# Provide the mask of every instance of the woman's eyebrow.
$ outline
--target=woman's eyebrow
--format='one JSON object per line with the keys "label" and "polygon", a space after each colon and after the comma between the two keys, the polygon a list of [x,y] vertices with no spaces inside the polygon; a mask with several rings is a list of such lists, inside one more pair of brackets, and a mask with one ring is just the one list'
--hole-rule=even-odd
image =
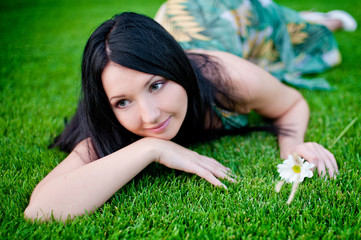
{"label": "woman's eyebrow", "polygon": [[[144,87],[147,87],[154,78],[158,76],[157,75],[153,75],[145,82]],[[112,99],[117,98],[123,98],[126,96],[123,94],[119,95],[116,95],[109,98],[109,103]]]}
{"label": "woman's eyebrow", "polygon": [[126,96],[123,94],[119,95],[113,96],[109,99],[109,103],[112,99],[119,98],[123,98]]}
{"label": "woman's eyebrow", "polygon": [[144,85],[144,87],[147,87],[152,80],[156,77],[158,76],[156,75],[152,75],[149,79],[149,81],[148,79]]}

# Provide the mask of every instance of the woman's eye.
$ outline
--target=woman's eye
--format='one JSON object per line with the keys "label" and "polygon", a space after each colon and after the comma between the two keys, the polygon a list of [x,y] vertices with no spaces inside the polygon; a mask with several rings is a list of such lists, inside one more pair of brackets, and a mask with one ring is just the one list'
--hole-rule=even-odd
{"label": "woman's eye", "polygon": [[120,100],[116,103],[116,107],[121,108],[122,108],[126,107],[129,103],[129,101],[127,100]]}
{"label": "woman's eye", "polygon": [[153,91],[151,92],[159,90],[164,84],[166,82],[162,81],[159,81],[154,83],[150,86],[150,90]]}

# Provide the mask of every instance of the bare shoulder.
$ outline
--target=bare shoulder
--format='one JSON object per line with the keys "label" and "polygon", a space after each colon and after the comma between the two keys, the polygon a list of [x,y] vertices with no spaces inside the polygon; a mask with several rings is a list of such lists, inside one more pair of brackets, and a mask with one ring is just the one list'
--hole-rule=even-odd
{"label": "bare shoulder", "polygon": [[[213,60],[218,62],[222,68],[232,81],[236,81],[237,84],[241,84],[245,87],[253,87],[258,85],[262,83],[264,76],[269,76],[269,73],[264,70],[255,64],[251,62],[233,54],[227,52],[210,50],[205,50],[198,49],[189,51],[191,52],[209,55],[209,56],[213,57]],[[276,79],[267,79],[267,81],[275,81],[280,82]]]}
{"label": "bare shoulder", "polygon": [[229,87],[230,95],[235,96],[236,101],[242,102],[242,110],[238,109],[242,112],[248,112],[253,109],[252,103],[256,100],[261,93],[263,88],[266,81],[271,82],[277,85],[279,81],[271,78],[270,74],[264,70],[253,63],[239,57],[233,54],[227,52],[219,51],[202,50],[197,49],[189,51],[193,53],[205,54],[212,57],[212,60],[217,62],[224,72],[227,77]]}
{"label": "bare shoulder", "polygon": [[218,62],[228,77],[230,82],[231,90],[230,94],[236,98],[235,100],[239,103],[236,107],[238,107],[238,112],[254,110],[264,116],[274,118],[280,114],[280,113],[290,106],[287,106],[301,97],[298,91],[285,85],[269,73],[262,68],[251,62],[230,53],[219,51],[197,50],[191,50],[191,52],[205,54],[214,57],[214,60]]}
{"label": "bare shoulder", "polygon": [[[262,83],[263,75],[268,73],[253,63],[249,61],[230,53],[221,51],[200,50],[192,50],[189,52],[204,54],[213,57],[212,59],[218,63],[231,82],[233,87],[241,87],[245,95],[244,97],[250,97],[254,89],[257,89]],[[252,89],[252,91],[248,91]]]}
{"label": "bare shoulder", "polygon": [[74,170],[83,166],[95,160],[96,160],[92,145],[90,140],[88,139],[84,139],[86,140],[81,141],[66,158],[47,175],[46,179],[54,178],[53,177],[61,175]]}
{"label": "bare shoulder", "polygon": [[216,61],[217,61],[222,64],[227,64],[222,67],[226,67],[228,70],[228,66],[231,69],[241,63],[243,64],[250,65],[254,65],[254,64],[242,58],[230,53],[222,51],[212,50],[197,49],[193,49],[191,50],[187,50],[187,52],[194,53],[209,55],[210,56],[215,58],[212,58]]}
{"label": "bare shoulder", "polygon": [[49,173],[37,186],[33,193],[34,195],[38,188],[40,188],[45,184],[53,179],[62,175],[78,169],[93,161],[94,155],[90,154],[93,150],[91,143],[92,142],[88,140],[90,139],[86,139],[82,141],[81,141],[68,156]]}
{"label": "bare shoulder", "polygon": [[95,153],[93,145],[90,139],[85,139],[79,143],[73,150],[71,154],[69,156],[72,154],[76,155],[76,157],[81,159],[85,164],[89,163],[97,159],[96,153]]}
{"label": "bare shoulder", "polygon": [[88,164],[97,159],[93,146],[90,140],[91,139],[86,139],[82,141],[81,141],[65,159],[60,163],[58,167],[67,169],[68,168],[70,169],[80,167],[84,165]]}

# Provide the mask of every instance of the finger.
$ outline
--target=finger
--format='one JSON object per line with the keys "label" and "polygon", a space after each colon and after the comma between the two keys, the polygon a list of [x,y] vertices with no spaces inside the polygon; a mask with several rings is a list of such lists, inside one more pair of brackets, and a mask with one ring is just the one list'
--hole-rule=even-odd
{"label": "finger", "polygon": [[335,176],[335,172],[338,172],[337,164],[335,159],[333,155],[325,148],[322,145],[318,144],[318,148],[317,149],[319,153],[322,157],[322,160],[324,160],[326,167],[328,171],[329,176],[334,178]]}
{"label": "finger", "polygon": [[333,155],[327,149],[320,145],[322,152],[322,153],[325,157],[327,159],[326,166],[328,168],[329,176],[335,178],[335,171],[337,174],[338,170],[338,169],[336,161]]}
{"label": "finger", "polygon": [[320,157],[317,150],[314,145],[312,145],[311,153],[307,154],[307,157],[304,158],[309,162],[312,163],[316,166],[318,171],[318,175],[323,177],[326,173],[326,169],[324,161],[320,160]]}
{"label": "finger", "polygon": [[326,168],[325,163],[321,157],[320,159],[320,154],[318,149],[319,147],[317,143],[309,142],[304,145],[307,154],[304,154],[304,158],[309,162],[314,164],[317,168],[318,172],[318,175],[323,177],[324,176],[326,175]]}
{"label": "finger", "polygon": [[199,162],[200,165],[204,168],[211,172],[212,174],[218,178],[223,179],[227,179],[232,182],[236,182],[236,180],[232,178],[229,174],[229,172],[227,169],[227,168],[220,164],[215,164],[212,162],[208,162],[209,158],[204,156],[205,159],[204,160]]}
{"label": "finger", "polygon": [[211,184],[215,186],[227,188],[220,180],[215,177],[212,173],[205,169],[200,167],[194,173],[211,183]]}
{"label": "finger", "polygon": [[322,161],[318,161],[317,165],[318,173],[319,176],[324,177],[326,174],[326,167],[324,162]]}
{"label": "finger", "polygon": [[316,166],[318,171],[318,175],[322,177],[324,177],[326,174],[326,167],[324,161],[320,160],[319,156],[315,153],[318,151],[314,150],[312,151],[314,152],[311,158],[312,160],[312,162],[314,162]]}
{"label": "finger", "polygon": [[230,172],[231,170],[231,169],[225,166],[213,158],[206,156],[202,156],[204,161],[206,161],[215,166],[216,167],[217,167],[224,170],[226,172]]}
{"label": "finger", "polygon": [[335,169],[336,173],[337,173],[339,169],[338,170],[338,165],[336,160],[334,156],[330,151],[325,148],[325,151],[331,161],[331,162],[333,165]]}
{"label": "finger", "polygon": [[202,161],[200,162],[207,164],[204,166],[209,165],[213,167],[212,170],[218,171],[219,170],[226,174],[226,175],[231,176],[232,172],[233,171],[229,168],[220,163],[216,160],[212,158],[206,156],[202,156]]}
{"label": "finger", "polygon": [[[315,147],[315,152],[316,150],[319,160],[319,161],[324,163],[328,173],[330,177],[333,177],[335,169],[331,161],[325,151],[326,150],[322,145],[318,144]],[[325,173],[326,175],[326,172]]]}

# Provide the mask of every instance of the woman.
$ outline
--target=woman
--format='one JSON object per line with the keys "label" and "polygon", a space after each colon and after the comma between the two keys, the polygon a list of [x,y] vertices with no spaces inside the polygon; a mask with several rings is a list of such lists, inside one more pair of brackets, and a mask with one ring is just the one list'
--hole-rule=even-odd
{"label": "woman", "polygon": [[25,213],[26,218],[46,220],[53,218],[62,220],[96,210],[116,192],[152,162],[157,162],[171,168],[196,174],[216,186],[224,186],[220,180],[225,178],[234,181],[230,176],[230,170],[214,159],[199,154],[184,147],[189,143],[202,140],[229,133],[242,132],[246,123],[245,115],[252,110],[267,118],[274,119],[275,126],[288,129],[287,134],[279,134],[280,155],[284,158],[294,151],[317,166],[319,174],[325,174],[327,169],[332,178],[338,170],[335,158],[327,149],[316,143],[307,143],[303,141],[308,122],[309,112],[307,104],[299,92],[283,84],[270,74],[254,64],[227,52],[203,50],[190,50],[185,52],[172,36],[153,20],[147,17],[132,13],[123,13],[105,22],[95,30],[89,39],[84,51],[82,66],[82,82],[81,99],[75,115],[54,145],[71,153],[36,186]]}

